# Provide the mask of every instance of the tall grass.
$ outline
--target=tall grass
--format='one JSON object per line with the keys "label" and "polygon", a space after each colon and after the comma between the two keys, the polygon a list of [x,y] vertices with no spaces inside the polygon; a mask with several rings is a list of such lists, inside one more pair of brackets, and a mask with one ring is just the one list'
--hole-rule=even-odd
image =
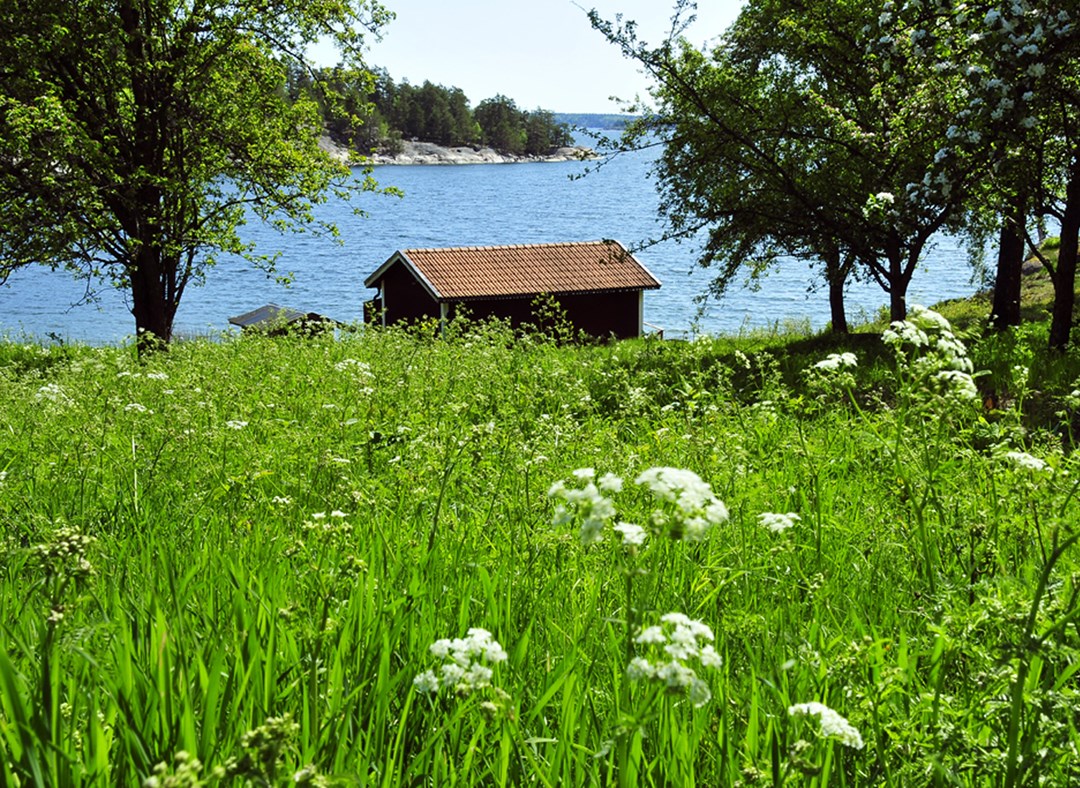
{"label": "tall grass", "polygon": [[[760,338],[568,347],[491,325],[459,324],[438,341],[422,331],[384,330],[336,339],[257,338],[183,343],[138,365],[127,348],[0,347],[0,785],[694,785],[1070,785],[1080,780],[1076,672],[1080,665],[1076,542],[1079,476],[1069,431],[1078,403],[1065,361],[1048,389],[1024,335],[977,346],[971,355],[999,381],[997,411],[937,386],[910,354],[869,339],[855,348],[858,366],[812,367],[827,354],[816,341],[783,344]],[[712,697],[705,703],[684,685],[627,672],[633,658],[664,659],[643,633],[672,612],[707,627],[722,665],[688,662]],[[676,538],[641,472],[660,466],[691,470],[725,503],[730,516],[695,540]],[[474,628],[486,630],[503,651],[475,657],[491,676],[426,692],[414,680],[442,668],[437,641],[463,639]],[[610,472],[624,483],[599,492],[612,507],[596,540],[583,545],[578,519],[557,516],[553,484],[576,490]],[[824,712],[821,703],[861,733],[862,747],[837,732]],[[641,545],[625,541],[612,526],[633,522],[648,533]],[[797,515],[784,530],[762,514]]]}

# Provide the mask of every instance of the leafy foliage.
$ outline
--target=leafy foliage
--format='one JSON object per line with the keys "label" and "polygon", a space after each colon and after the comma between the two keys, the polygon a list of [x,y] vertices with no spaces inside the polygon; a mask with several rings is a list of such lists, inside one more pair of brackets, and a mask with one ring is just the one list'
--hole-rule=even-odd
{"label": "leafy foliage", "polygon": [[670,33],[656,46],[643,42],[633,21],[589,15],[594,27],[653,78],[652,106],[629,107],[643,115],[621,138],[621,147],[660,144],[665,148],[654,173],[668,234],[701,243],[700,263],[719,266],[713,289],[721,293],[740,270],[756,276],[781,261],[808,260],[821,265],[830,290],[834,326],[844,330],[843,288],[848,275],[871,277],[889,293],[892,320],[905,317],[907,285],[933,233],[944,230],[967,235],[979,259],[993,228],[1001,228],[993,315],[998,328],[1020,322],[1020,274],[1026,251],[1039,255],[1037,237],[1049,216],[1061,222],[1065,252],[1059,264],[1047,266],[1056,288],[1051,344],[1063,349],[1073,320],[1076,240],[1080,233],[1080,158],[1075,145],[1080,23],[1073,8],[1042,0],[1021,0],[1004,5],[992,2],[841,0],[835,2],[752,0],[744,5],[734,25],[702,50],[683,37],[696,5],[690,0],[675,0]]}
{"label": "leafy foliage", "polygon": [[346,196],[375,186],[332,159],[318,147],[319,115],[312,101],[289,102],[282,91],[287,60],[303,61],[304,48],[322,36],[330,36],[341,46],[350,74],[363,73],[358,53],[364,31],[377,31],[389,16],[378,4],[359,0],[334,0],[324,3],[182,2],[178,0],[60,3],[18,0],[0,8],[0,277],[18,266],[37,263],[67,268],[91,282],[104,280],[129,292],[137,331],[148,340],[169,341],[177,307],[188,285],[198,282],[220,253],[239,253],[273,273],[273,255],[259,253],[239,238],[238,229],[250,216],[273,222],[280,228],[316,228],[311,207],[330,193]]}

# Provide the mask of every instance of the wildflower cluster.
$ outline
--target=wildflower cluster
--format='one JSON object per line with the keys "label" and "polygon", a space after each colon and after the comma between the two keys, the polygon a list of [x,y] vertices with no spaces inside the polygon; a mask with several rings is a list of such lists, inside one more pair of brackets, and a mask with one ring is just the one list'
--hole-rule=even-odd
{"label": "wildflower cluster", "polygon": [[[704,538],[710,528],[727,520],[728,512],[724,503],[715,496],[709,484],[690,470],[667,467],[653,467],[643,472],[634,481],[648,489],[659,506],[650,515],[650,524],[657,533],[665,533],[673,539],[699,540]],[[579,518],[581,541],[586,545],[601,541],[604,527],[616,517],[614,502],[603,493],[619,493],[623,488],[623,478],[609,473],[595,480],[595,469],[583,468],[574,472],[574,477],[585,484],[580,487],[570,487],[563,481],[557,481],[549,490],[549,497],[558,498],[553,523],[558,526]],[[619,522],[612,527],[621,537],[624,545],[636,547],[645,543],[648,533],[644,527],[633,523]]]}
{"label": "wildflower cluster", "polygon": [[824,359],[814,364],[812,368],[826,372],[835,372],[845,368],[853,367],[857,367],[857,358],[853,353],[849,352],[830,354]]}
{"label": "wildflower cluster", "polygon": [[40,387],[35,395],[35,399],[40,403],[51,403],[60,406],[72,405],[72,401],[63,387],[56,383],[49,383]]}
{"label": "wildflower cluster", "polygon": [[333,368],[338,372],[346,374],[354,382],[362,385],[357,389],[357,393],[364,396],[374,393],[374,389],[368,384],[375,378],[369,363],[352,358],[346,358],[336,363]]}
{"label": "wildflower cluster", "polygon": [[825,358],[815,363],[804,372],[809,389],[825,394],[840,388],[852,388],[855,384],[855,379],[852,370],[859,365],[855,353],[847,352],[830,354]]}
{"label": "wildflower cluster", "polygon": [[[240,757],[231,757],[223,767],[216,768],[214,776],[220,778],[234,778],[239,777],[254,778],[255,784],[275,784],[274,778],[283,752],[293,745],[300,730],[299,724],[294,721],[290,713],[277,717],[269,717],[264,724],[243,734],[240,741],[244,752]],[[306,783],[312,784],[313,771],[309,768],[302,771],[307,775]]]}
{"label": "wildflower cluster", "polygon": [[915,376],[915,381],[936,392],[959,401],[970,401],[978,399],[978,392],[972,377],[973,366],[964,343],[955,336],[947,319],[936,312],[918,305],[910,307],[908,320],[894,322],[882,335],[882,342],[894,348],[898,358]]}
{"label": "wildflower cluster", "polygon": [[324,512],[317,512],[312,514],[309,520],[305,520],[302,526],[305,531],[315,534],[330,535],[348,535],[352,530],[352,526],[347,522],[345,513],[339,510],[334,510],[328,514]]}
{"label": "wildflower cluster", "polygon": [[796,513],[773,513],[767,512],[759,515],[758,520],[761,525],[774,533],[781,533],[795,526],[802,518]]}
{"label": "wildflower cluster", "polygon": [[639,656],[632,659],[627,668],[627,676],[632,681],[652,680],[663,683],[670,693],[685,693],[696,708],[705,705],[712,697],[710,688],[687,663],[694,661],[704,668],[718,668],[723,661],[712,645],[714,634],[708,626],[681,613],[672,612],[661,617],[661,623],[642,629],[634,640],[636,644],[659,652],[658,656],[652,660]]}
{"label": "wildflower cluster", "polygon": [[49,541],[35,546],[33,551],[47,575],[69,578],[82,578],[94,574],[94,569],[87,558],[88,550],[96,539],[80,532],[74,527],[65,526],[56,530]]}
{"label": "wildflower cluster", "polygon": [[595,470],[591,468],[584,468],[574,471],[574,477],[585,484],[579,488],[568,488],[563,480],[553,484],[548,493],[549,497],[560,499],[555,511],[554,524],[559,525],[567,523],[574,519],[581,519],[580,536],[582,544],[587,545],[598,541],[602,538],[604,526],[615,516],[614,503],[602,493],[616,493],[622,490],[622,479],[612,474],[606,474],[598,480],[594,482]]}
{"label": "wildflower cluster", "polygon": [[1018,469],[1035,472],[1044,472],[1050,468],[1045,461],[1028,453],[1019,451],[1008,451],[1004,456],[1007,461]]}
{"label": "wildflower cluster", "polygon": [[787,709],[790,716],[812,716],[817,718],[819,722],[821,735],[826,738],[835,739],[846,746],[856,749],[861,749],[865,746],[860,732],[843,717],[827,706],[819,702],[809,702],[792,705]]}
{"label": "wildflower cluster", "polygon": [[145,779],[142,784],[143,788],[194,788],[204,784],[200,777],[203,766],[200,760],[183,749],[174,754],[175,765],[172,769],[165,761],[159,763],[154,767],[153,774]]}
{"label": "wildflower cluster", "polygon": [[636,483],[647,487],[661,506],[653,512],[650,519],[654,527],[661,531],[665,531],[674,539],[702,540],[712,526],[721,524],[728,519],[728,510],[722,501],[715,496],[710,486],[692,471],[669,467],[653,467],[645,471],[636,478]]}
{"label": "wildflower cluster", "polygon": [[416,676],[413,681],[414,687],[422,693],[434,694],[444,689],[452,690],[460,695],[467,695],[476,690],[491,686],[494,671],[491,666],[507,660],[507,653],[489,631],[479,628],[469,628],[466,638],[441,639],[430,645],[430,651],[435,657],[444,661],[437,672],[428,670]]}

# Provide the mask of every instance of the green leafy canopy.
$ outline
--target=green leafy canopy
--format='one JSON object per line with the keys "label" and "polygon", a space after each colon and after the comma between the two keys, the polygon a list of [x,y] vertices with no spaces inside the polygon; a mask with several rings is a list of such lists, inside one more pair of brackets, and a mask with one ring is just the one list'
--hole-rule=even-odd
{"label": "green leafy canopy", "polygon": [[312,69],[306,52],[318,41],[333,40],[341,52],[342,68],[366,75],[360,51],[365,35],[376,35],[393,15],[371,0],[276,0],[272,4],[250,0],[9,0],[0,7],[0,280],[20,266],[35,263],[67,268],[92,282],[104,279],[129,291],[138,332],[168,341],[182,293],[221,253],[237,253],[273,273],[274,256],[258,254],[237,232],[251,214],[284,229],[334,230],[316,221],[312,207],[334,193],[343,196],[377,187],[367,172],[359,178],[320,148],[321,121],[314,100],[290,102],[284,88],[287,64]]}

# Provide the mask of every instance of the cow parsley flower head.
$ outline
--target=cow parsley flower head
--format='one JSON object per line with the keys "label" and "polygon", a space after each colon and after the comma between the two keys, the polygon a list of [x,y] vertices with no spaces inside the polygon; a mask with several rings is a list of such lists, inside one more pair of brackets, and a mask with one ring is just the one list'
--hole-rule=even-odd
{"label": "cow parsley flower head", "polygon": [[589,467],[574,471],[573,476],[584,485],[580,487],[568,487],[565,481],[556,481],[548,491],[548,496],[557,500],[553,521],[553,525],[562,525],[577,519],[581,521],[580,538],[583,545],[594,544],[602,539],[604,526],[613,519],[616,513],[613,502],[601,492],[621,490],[622,479],[612,474],[605,474],[600,480],[600,487],[593,480],[596,472]]}
{"label": "cow parsley flower head", "polygon": [[652,513],[652,522],[657,528],[667,531],[672,538],[679,539],[699,540],[705,537],[709,529],[728,520],[728,511],[723,502],[715,496],[710,486],[692,471],[669,467],[652,467],[637,476],[636,483],[647,487],[661,506]]}
{"label": "cow parsley flower head", "polygon": [[787,709],[790,716],[809,716],[816,717],[819,721],[821,736],[836,739],[846,746],[856,749],[861,749],[865,746],[860,732],[843,717],[827,706],[818,702],[809,702],[792,705]]}
{"label": "cow parsley flower head", "polygon": [[633,658],[627,666],[627,677],[632,681],[655,681],[663,683],[667,692],[674,694],[685,693],[696,708],[705,705],[711,698],[711,691],[707,683],[698,676],[692,664],[696,663],[698,668],[719,668],[723,661],[713,646],[714,634],[708,626],[681,613],[668,613],[661,617],[660,624],[642,628],[633,641],[652,657],[638,656]]}
{"label": "cow parsley flower head", "polygon": [[882,333],[882,341],[886,344],[894,347],[909,345],[916,348],[923,347],[929,344],[929,339],[925,332],[918,328],[913,322],[907,320],[903,321],[895,321]]}
{"label": "cow parsley flower head", "polygon": [[853,353],[849,352],[830,354],[824,359],[814,364],[814,368],[825,371],[836,371],[845,368],[857,366],[857,358]]}
{"label": "cow parsley flower head", "polygon": [[613,494],[621,492],[623,487],[623,478],[611,473],[606,473],[598,480],[597,484],[600,491],[606,493]]}
{"label": "cow parsley flower head", "polygon": [[801,517],[795,513],[785,513],[787,514],[765,512],[759,515],[758,518],[760,524],[774,533],[781,533],[795,526],[797,522],[801,521]]}
{"label": "cow parsley flower head", "polygon": [[951,331],[951,326],[948,320],[935,311],[918,304],[914,304],[909,308],[908,319],[919,328],[928,331]]}
{"label": "cow parsley flower head", "polygon": [[35,395],[35,400],[39,402],[46,402],[58,405],[71,405],[72,401],[62,386],[56,383],[49,383],[40,387]]}
{"label": "cow parsley flower head", "polygon": [[971,375],[966,372],[953,369],[944,369],[934,373],[933,380],[945,396],[960,402],[972,402],[980,399],[978,390]]}
{"label": "cow parsley flower head", "polygon": [[433,670],[424,671],[414,678],[413,685],[419,692],[432,694],[444,689],[449,689],[460,695],[466,695],[476,690],[491,686],[494,671],[491,666],[507,660],[508,654],[488,630],[477,628],[470,628],[465,638],[441,639],[432,644],[429,649],[433,656],[443,661],[437,672]]}
{"label": "cow parsley flower head", "polygon": [[636,547],[643,545],[647,537],[647,532],[640,526],[636,524],[625,522],[619,522],[614,526],[614,530],[620,534],[624,545]]}
{"label": "cow parsley flower head", "polygon": [[1048,472],[1052,470],[1045,461],[1026,452],[1018,451],[1008,451],[1004,456],[1007,461],[1019,470],[1028,471],[1035,473],[1041,473]]}
{"label": "cow parsley flower head", "polygon": [[882,341],[893,348],[899,362],[909,370],[918,384],[935,393],[957,402],[968,402],[978,399],[978,392],[972,377],[973,365],[963,342],[955,336],[948,320],[938,313],[919,305],[912,305],[907,321],[894,321],[882,335]]}

